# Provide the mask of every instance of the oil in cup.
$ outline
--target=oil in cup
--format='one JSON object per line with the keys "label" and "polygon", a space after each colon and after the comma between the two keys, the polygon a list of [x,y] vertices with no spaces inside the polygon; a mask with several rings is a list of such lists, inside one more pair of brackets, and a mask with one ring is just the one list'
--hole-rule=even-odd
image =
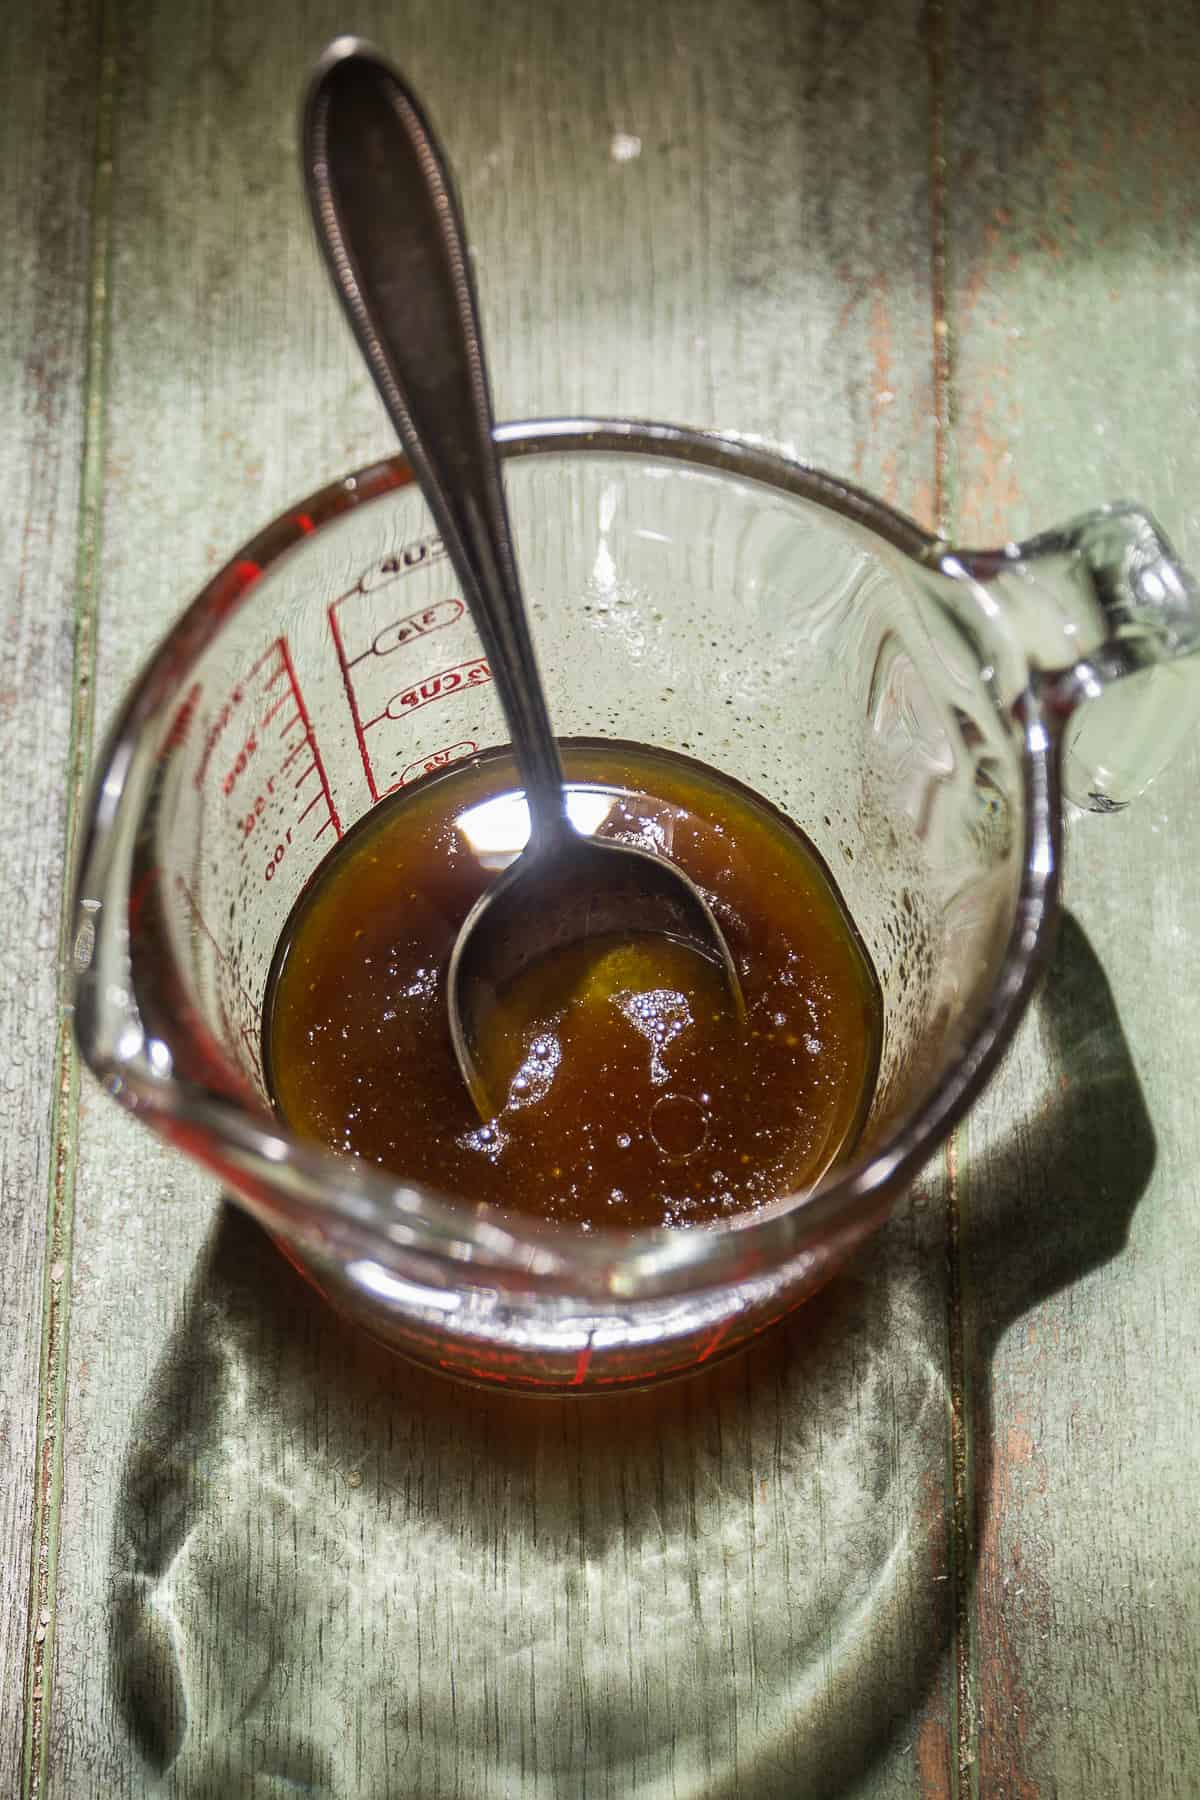
{"label": "oil in cup", "polygon": [[266,1008],[265,1059],[277,1108],[294,1130],[454,1197],[591,1226],[695,1225],[743,1213],[811,1183],[852,1146],[876,1079],[881,1019],[878,986],[865,951],[825,866],[799,831],[737,784],[684,758],[627,744],[590,742],[563,745],[568,782],[595,829],[668,850],[715,907],[741,972],[747,1017],[735,1020],[720,971],[692,947],[659,937],[578,941],[540,957],[499,994],[477,1050],[497,1116],[481,1127],[454,1060],[446,1017],[445,972],[459,924],[496,872],[495,861],[456,823],[482,803],[508,794],[519,809],[510,757],[497,752],[441,774],[375,809],[333,852],[297,904],[277,951]]}

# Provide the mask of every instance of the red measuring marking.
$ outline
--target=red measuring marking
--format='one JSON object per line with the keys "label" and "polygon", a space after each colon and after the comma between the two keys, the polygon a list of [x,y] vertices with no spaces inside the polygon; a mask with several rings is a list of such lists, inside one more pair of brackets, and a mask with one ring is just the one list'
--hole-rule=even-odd
{"label": "red measuring marking", "polygon": [[[370,644],[355,655],[346,657],[343,665],[347,670],[370,656],[385,656],[437,630],[457,622],[465,610],[463,602],[456,598],[446,598],[400,619],[391,622],[376,633]],[[343,649],[333,609],[343,603],[336,600],[330,610],[335,639]]]}
{"label": "red measuring marking", "polygon": [[426,705],[489,682],[493,679],[485,656],[478,656],[438,672],[393,694],[382,711],[363,725],[364,732],[386,719],[396,720]]}
{"label": "red measuring marking", "polygon": [[262,1083],[264,1077],[259,1036],[247,1019],[235,1021],[230,1016],[224,988],[233,989],[252,1019],[255,1015],[254,1001],[239,977],[235,966],[208,925],[183,874],[176,874],[175,885],[185,901],[193,921],[210,946],[225,977],[224,983],[218,983],[217,990],[222,1022],[227,1034],[237,1032]]}
{"label": "red measuring marking", "polygon": [[[370,795],[374,803],[424,770],[424,757],[408,765],[397,779],[382,787],[368,734],[434,700],[492,679],[484,657],[476,657],[429,674],[398,688],[391,658],[404,651],[403,666],[411,662],[410,652],[438,631],[458,623],[465,611],[463,600],[452,596],[436,599],[417,609],[403,604],[404,587],[399,588],[395,615],[380,626],[378,591],[445,559],[447,553],[440,537],[433,535],[414,541],[368,567],[348,590],[329,603],[327,613],[350,715]],[[430,752],[433,760],[443,753]]]}
{"label": "red measuring marking", "polygon": [[214,585],[210,595],[210,604],[218,617],[223,617],[246,590],[261,576],[262,570],[259,564],[246,560],[237,562],[220,577]]}
{"label": "red measuring marking", "polygon": [[409,764],[401,774],[398,786],[406,785],[424,775],[429,774],[475,752],[478,746],[475,740],[463,740],[457,743],[436,751]]}
{"label": "red measuring marking", "polygon": [[448,553],[439,534],[431,534],[423,539],[417,539],[371,564],[363,572],[349,592],[367,594],[445,558]]}
{"label": "red measuring marking", "polygon": [[330,828],[338,838],[343,830],[285,635],[274,639],[241,680],[235,683],[207,723],[192,786],[213,789],[245,856],[261,853],[261,878],[270,882],[294,845],[318,840]]}
{"label": "red measuring marking", "polygon": [[716,1351],[724,1339],[734,1321],[734,1315],[729,1315],[717,1328],[706,1342],[696,1360],[697,1364],[703,1363]]}
{"label": "red measuring marking", "polygon": [[128,919],[130,932],[134,933],[137,929],[141,915],[151,888],[162,872],[160,864],[153,864],[142,873],[131,894],[128,905]]}
{"label": "red measuring marking", "polygon": [[175,713],[170,727],[158,755],[159,763],[163,762],[186,741],[202,692],[202,684],[198,682],[193,682]]}

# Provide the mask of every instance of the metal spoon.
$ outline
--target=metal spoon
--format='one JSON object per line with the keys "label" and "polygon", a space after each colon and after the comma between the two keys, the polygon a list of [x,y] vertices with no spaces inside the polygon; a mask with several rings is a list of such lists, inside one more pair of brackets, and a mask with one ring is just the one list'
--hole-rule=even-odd
{"label": "metal spoon", "polygon": [[740,986],[729,948],[704,897],[680,870],[655,852],[577,833],[565,811],[564,778],[529,635],[493,432],[492,407],[466,238],[446,161],[415,96],[394,70],[361,39],[335,39],[315,66],[301,125],[305,179],[316,230],[339,298],[442,537],[485,650],[509,729],[530,815],[530,838],[521,854],[477,901],[460,929],[447,972],[449,1023],[455,1054],[473,1099],[485,1120],[496,1112],[477,1060],[480,1025],[496,996],[521,969],[553,947],[598,934],[662,934],[687,943],[720,967],[736,1014],[745,1016]]}

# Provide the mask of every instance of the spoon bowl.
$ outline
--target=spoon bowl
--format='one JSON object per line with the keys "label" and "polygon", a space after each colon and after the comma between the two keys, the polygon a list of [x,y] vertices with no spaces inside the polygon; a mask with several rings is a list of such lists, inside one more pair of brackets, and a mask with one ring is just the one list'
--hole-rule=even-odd
{"label": "spoon bowl", "polygon": [[481,897],[463,924],[447,969],[450,1038],[464,1079],[484,1119],[494,1111],[478,1052],[483,1013],[500,990],[535,959],[579,939],[657,936],[685,943],[719,969],[735,1016],[744,1020],[744,1004],[734,959],[705,898],[680,868],[655,852],[578,834],[566,816],[563,771],[534,657],[493,434],[494,420],[467,242],[448,166],[418,102],[396,71],[362,40],[339,37],[316,64],[301,123],[305,178],[316,231],[337,292],[374,381],[441,533],[485,651],[509,729],[530,813],[530,840],[518,859]]}
{"label": "spoon bowl", "polygon": [[578,834],[570,824],[560,841],[529,846],[479,898],[460,928],[448,967],[451,1035],[457,1060],[481,1117],[492,1118],[503,1101],[488,1078],[482,1042],[488,1019],[497,1003],[528,966],[580,940],[668,939],[686,945],[719,969],[739,1024],[743,1020],[741,991],[736,969],[715,917],[699,889],[664,857],[650,850]]}

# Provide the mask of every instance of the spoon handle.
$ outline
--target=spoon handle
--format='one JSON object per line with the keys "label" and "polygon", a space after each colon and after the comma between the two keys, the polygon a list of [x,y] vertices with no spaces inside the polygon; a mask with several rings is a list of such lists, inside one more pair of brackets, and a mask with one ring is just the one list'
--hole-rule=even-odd
{"label": "spoon handle", "polygon": [[513,741],[536,838],[552,834],[564,824],[563,772],[537,670],[521,592],[493,430],[492,407],[465,231],[446,159],[416,99],[397,73],[364,41],[343,36],[330,45],[314,71],[304,106],[302,132],[305,180],[316,231],[337,293],[441,534],[485,649]]}

